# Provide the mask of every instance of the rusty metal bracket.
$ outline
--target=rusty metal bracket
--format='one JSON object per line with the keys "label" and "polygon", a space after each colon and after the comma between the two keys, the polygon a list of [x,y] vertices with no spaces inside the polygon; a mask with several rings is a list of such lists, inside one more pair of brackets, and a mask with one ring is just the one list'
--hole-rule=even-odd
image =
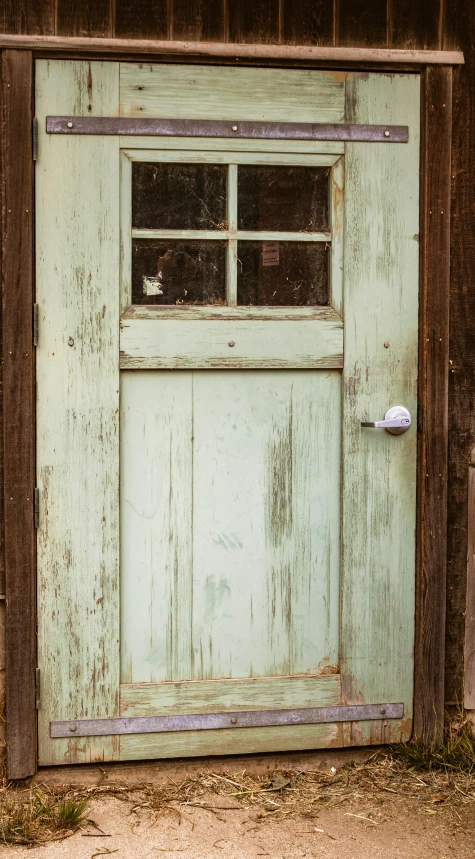
{"label": "rusty metal bracket", "polygon": [[186,137],[301,140],[398,143],[408,143],[408,126],[341,124],[238,121],[150,118],[54,116],[46,116],[46,130],[48,134]]}
{"label": "rusty metal bracket", "polygon": [[404,714],[404,705],[400,703],[385,703],[381,704],[322,707],[281,710],[268,710],[240,711],[220,713],[162,716],[100,719],[68,721],[54,721],[50,723],[50,737],[57,738],[84,736],[104,736],[124,734],[139,734],[257,727],[286,726],[367,720],[401,719]]}

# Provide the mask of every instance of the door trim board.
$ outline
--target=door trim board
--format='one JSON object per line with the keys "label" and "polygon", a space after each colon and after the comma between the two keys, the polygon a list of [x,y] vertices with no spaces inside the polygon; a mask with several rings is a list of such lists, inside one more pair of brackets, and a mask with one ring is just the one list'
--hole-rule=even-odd
{"label": "door trim board", "polygon": [[36,535],[34,523],[35,457],[35,365],[33,341],[34,270],[34,163],[32,157],[33,60],[31,52],[5,50],[2,57],[2,271],[3,313],[3,454],[4,486],[3,512],[6,579],[6,642],[7,766],[10,779],[30,776],[36,769],[37,730],[35,704],[36,634]]}
{"label": "door trim board", "polygon": [[421,75],[421,141],[419,323],[418,447],[416,553],[415,691],[414,698],[414,734],[428,743],[442,740],[444,721],[445,628],[446,604],[448,436],[449,314],[450,267],[451,151],[452,105],[452,68],[430,67]]}
{"label": "door trim board", "polygon": [[52,54],[97,55],[101,57],[136,56],[177,58],[190,57],[202,62],[206,60],[227,59],[234,64],[245,58],[253,63],[257,60],[299,61],[318,64],[322,62],[342,66],[371,63],[384,66],[401,65],[405,68],[436,64],[455,65],[464,64],[464,54],[460,51],[420,50],[351,47],[260,44],[129,39],[0,34],[0,48],[12,48],[32,50],[37,54]]}

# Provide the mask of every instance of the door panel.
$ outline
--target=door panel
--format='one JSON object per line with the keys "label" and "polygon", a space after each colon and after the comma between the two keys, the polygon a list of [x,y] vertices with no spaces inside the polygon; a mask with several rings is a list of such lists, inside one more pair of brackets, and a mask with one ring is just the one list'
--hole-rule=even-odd
{"label": "door panel", "polygon": [[122,677],[125,682],[259,677],[264,675],[317,674],[331,666],[338,672],[338,598],[340,494],[340,374],[336,372],[305,372],[235,371],[230,375],[219,371],[131,372],[121,373],[121,507]]}
{"label": "door panel", "polygon": [[[390,406],[402,404],[416,415],[418,255],[419,76],[40,60],[36,72],[39,157],[37,164],[37,299],[39,306],[37,461],[41,508],[38,536],[38,620],[42,699],[39,714],[40,764],[313,748],[407,739],[411,731],[414,604],[415,424],[401,437],[361,427],[361,420],[380,420]],[[46,135],[46,114],[102,116],[137,115],[409,125],[409,144],[130,138]],[[403,719],[326,723],[73,738],[77,720],[276,710],[403,702]],[[132,216],[133,162],[147,163],[140,176],[198,176],[197,164],[218,165],[227,174],[223,223],[209,225],[205,198],[194,206],[192,231],[181,227],[186,192],[173,194],[180,229],[169,229],[167,204],[143,228]],[[293,169],[302,166],[328,170],[328,222],[301,230]],[[245,189],[251,221],[239,220],[240,165],[252,165],[260,187]],[[280,212],[281,199],[266,176],[282,189],[287,181],[293,190],[293,214]],[[206,272],[219,268],[219,289],[208,307]],[[51,738],[52,721],[70,722],[71,739]],[[141,251],[149,243],[142,271],[134,255]],[[240,300],[266,302],[266,306],[236,306]],[[164,306],[165,287],[178,303]],[[144,188],[153,217],[154,192]],[[169,263],[185,266],[167,275]],[[293,306],[278,306],[289,293]],[[318,255],[307,250],[318,241]]]}

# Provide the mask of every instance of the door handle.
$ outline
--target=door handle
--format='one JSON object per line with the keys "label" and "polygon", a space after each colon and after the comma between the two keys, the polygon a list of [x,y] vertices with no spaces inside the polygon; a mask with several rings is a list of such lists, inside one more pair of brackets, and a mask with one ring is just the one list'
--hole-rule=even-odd
{"label": "door handle", "polygon": [[372,422],[365,421],[361,422],[361,427],[378,428],[386,429],[389,433],[396,434],[401,434],[407,431],[411,425],[412,420],[410,412],[404,406],[393,406],[385,413],[385,419],[380,421]]}

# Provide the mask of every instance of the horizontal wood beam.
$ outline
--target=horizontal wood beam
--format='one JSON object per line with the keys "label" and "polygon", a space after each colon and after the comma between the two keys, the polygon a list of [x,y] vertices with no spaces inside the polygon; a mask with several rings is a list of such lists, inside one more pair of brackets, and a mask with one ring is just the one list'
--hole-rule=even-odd
{"label": "horizontal wood beam", "polygon": [[152,40],[41,36],[0,34],[0,48],[27,49],[39,53],[58,53],[123,55],[188,56],[206,58],[219,58],[231,60],[287,60],[307,62],[326,62],[353,65],[362,63],[389,65],[396,64],[422,66],[438,64],[447,65],[464,64],[463,52],[455,51],[357,48],[258,44],[241,44],[210,42],[195,42]]}
{"label": "horizontal wood beam", "polygon": [[271,369],[311,368],[340,369],[343,365],[343,326],[341,320],[302,320],[298,323],[281,319],[253,322],[251,326],[244,320],[203,320],[183,319],[178,323],[171,320],[164,320],[158,315],[154,318],[143,319],[122,317],[120,325],[120,369],[199,369],[228,368],[243,369],[254,368]]}

